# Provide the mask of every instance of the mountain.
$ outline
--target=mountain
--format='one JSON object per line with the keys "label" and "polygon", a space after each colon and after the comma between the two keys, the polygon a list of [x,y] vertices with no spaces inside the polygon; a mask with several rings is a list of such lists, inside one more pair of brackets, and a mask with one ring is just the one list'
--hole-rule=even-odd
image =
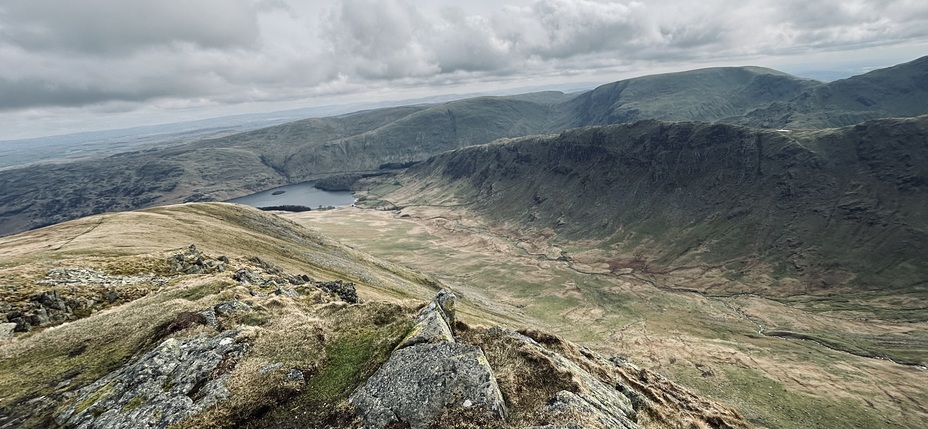
{"label": "mountain", "polygon": [[564,129],[584,126],[633,122],[644,119],[687,120],[712,122],[732,117],[739,117],[751,111],[773,103],[790,100],[802,92],[820,83],[812,80],[799,78],[774,70],[758,67],[723,67],[641,77],[611,83],[581,94],[559,106],[564,116],[559,128]]}
{"label": "mountain", "polygon": [[846,128],[807,132],[784,132],[698,122],[641,121],[634,124],[582,128],[548,136],[519,138],[448,152],[424,161],[395,176],[368,179],[365,189],[386,181],[399,187],[382,198],[399,207],[410,205],[457,206],[494,221],[510,224],[527,235],[554,237],[555,242],[584,242],[600,258],[613,258],[612,270],[634,267],[652,273],[669,273],[689,267],[720,267],[732,280],[742,279],[754,293],[760,283],[767,294],[832,293],[850,284],[866,289],[908,291],[926,285],[928,238],[928,115],[916,118],[873,121]]}
{"label": "mountain", "polygon": [[928,113],[928,106],[924,101],[928,94],[928,55],[907,63],[812,87],[805,90],[791,100],[775,102],[768,106],[749,113],[743,120],[735,121],[750,125],[783,128],[821,128],[846,126],[873,119],[893,117],[911,117]]}
{"label": "mountain", "polygon": [[92,214],[182,202],[224,200],[286,184],[337,176],[379,174],[394,167],[417,162],[447,151],[506,138],[561,132],[571,128],[652,119],[735,123],[764,128],[825,127],[855,123],[871,118],[928,113],[920,102],[928,60],[923,59],[860,76],[825,84],[758,67],[715,68],[629,79],[573,95],[549,92],[500,97],[480,97],[431,105],[414,105],[371,110],[333,117],[302,120],[234,135],[68,163],[38,165],[0,170],[0,236]]}
{"label": "mountain", "polygon": [[[735,410],[695,394],[653,372],[615,356],[611,358],[543,332],[473,325],[472,321],[493,317],[465,298],[459,298],[427,276],[367,255],[278,217],[241,206],[214,203],[183,205],[89,217],[1,239],[4,323],[0,327],[0,427],[150,427],[204,427],[457,428],[490,427],[509,428],[580,425],[591,428],[617,428],[707,426],[738,428],[752,427]],[[422,299],[436,296],[428,306]]]}

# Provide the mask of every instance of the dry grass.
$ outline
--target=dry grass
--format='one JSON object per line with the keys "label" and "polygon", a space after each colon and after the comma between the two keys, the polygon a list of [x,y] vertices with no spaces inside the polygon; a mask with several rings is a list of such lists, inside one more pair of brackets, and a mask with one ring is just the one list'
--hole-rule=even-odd
{"label": "dry grass", "polygon": [[[96,216],[0,239],[0,282],[5,286],[3,300],[24,300],[51,287],[37,284],[51,268],[93,268],[114,276],[150,273],[173,276],[171,281],[142,297],[55,327],[37,329],[0,343],[0,408],[13,413],[29,412],[23,401],[43,395],[57,401],[65,393],[86,385],[130,361],[132,357],[170,336],[186,336],[212,329],[188,316],[222,301],[234,299],[248,303],[254,310],[220,318],[220,328],[244,328],[238,340],[250,343],[250,353],[231,371],[229,383],[236,399],[228,405],[211,410],[198,423],[207,428],[220,422],[230,426],[245,416],[265,415],[271,405],[301,398],[311,389],[341,396],[375,366],[405,333],[407,316],[414,306],[376,303],[354,305],[332,302],[331,296],[305,288],[302,297],[273,296],[259,299],[230,278],[238,267],[251,266],[250,258],[257,255],[291,273],[308,274],[317,280],[344,280],[354,282],[363,300],[386,296],[397,302],[409,302],[410,297],[430,295],[435,285],[429,278],[391,263],[381,261],[275,216],[242,206],[223,204],[194,204]],[[182,275],[168,272],[167,258],[193,244],[210,257],[229,256],[228,271],[214,274]],[[336,404],[313,405],[316,415],[324,417],[337,412]],[[40,415],[25,424],[42,426],[56,411],[48,408]],[[300,369],[308,383],[296,382],[285,377],[290,369]],[[76,293],[93,293],[91,285],[74,285]],[[347,362],[354,365],[333,367],[332,362]],[[270,365],[281,368],[262,373]]]}
{"label": "dry grass", "polygon": [[[928,409],[903,404],[922,404],[928,402],[924,389],[924,370],[882,360],[850,355],[812,342],[760,336],[750,318],[775,327],[843,339],[839,347],[863,346],[874,338],[902,339],[904,343],[895,349],[904,354],[923,356],[928,347],[917,346],[924,336],[923,324],[908,322],[924,302],[911,297],[857,296],[841,302],[820,297],[780,302],[743,297],[733,300],[687,291],[714,288],[708,278],[730,283],[722,271],[679,271],[661,276],[610,275],[607,262],[599,268],[551,260],[561,249],[573,257],[583,249],[596,249],[596,243],[561,243],[563,247],[550,245],[550,236],[521,237],[505,225],[484,222],[459,207],[404,207],[400,213],[353,209],[287,215],[295,221],[378,256],[432,274],[463,297],[459,316],[469,323],[518,327],[534,326],[613,355],[619,355],[692,388],[700,394],[731,404],[757,425],[772,427],[828,427],[863,424],[872,427],[922,427],[928,424]],[[593,262],[602,249],[585,258]]]}

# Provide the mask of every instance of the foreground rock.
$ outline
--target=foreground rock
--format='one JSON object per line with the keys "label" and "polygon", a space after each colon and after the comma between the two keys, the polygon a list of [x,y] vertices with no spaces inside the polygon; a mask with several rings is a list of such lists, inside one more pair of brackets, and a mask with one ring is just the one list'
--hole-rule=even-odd
{"label": "foreground rock", "polygon": [[422,311],[412,332],[381,368],[351,396],[350,401],[364,421],[364,428],[382,428],[406,425],[412,429],[427,428],[433,425],[439,416],[472,408],[491,419],[501,420],[505,413],[505,405],[492,371],[482,350],[474,345],[456,343],[450,334],[455,296],[444,289],[433,302]]}
{"label": "foreground rock", "polygon": [[228,397],[229,393],[224,383],[228,373],[245,352],[245,345],[234,341],[238,331],[230,330],[213,336],[200,335],[180,340],[171,338],[143,356],[136,362],[104,377],[92,384],[76,392],[71,406],[57,418],[57,422],[65,427],[86,428],[164,428],[179,421],[188,416],[202,411]]}

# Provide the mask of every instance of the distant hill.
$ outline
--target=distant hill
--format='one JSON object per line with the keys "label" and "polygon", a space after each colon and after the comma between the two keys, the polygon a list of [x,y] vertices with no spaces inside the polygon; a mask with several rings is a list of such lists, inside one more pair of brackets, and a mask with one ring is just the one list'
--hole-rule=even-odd
{"label": "distant hill", "polygon": [[851,283],[867,288],[890,289],[923,285],[928,279],[928,265],[923,257],[928,248],[928,117],[881,120],[834,130],[792,133],[707,123],[644,121],[633,124],[574,129],[555,136],[522,138],[448,152],[411,167],[406,173],[384,179],[401,187],[384,197],[395,205],[445,205],[466,208],[495,221],[513,224],[525,233],[549,236],[562,243],[580,240],[619,258],[636,258],[655,274],[691,266],[718,266],[733,274],[774,279],[773,293],[823,291]]}
{"label": "distant hill", "polygon": [[53,165],[38,165],[0,170],[0,236],[91,214],[189,201],[222,201],[280,185],[347,174],[356,175],[378,173],[399,165],[406,165],[455,149],[489,143],[497,139],[562,132],[572,128],[653,119],[735,123],[764,128],[815,128],[852,124],[868,119],[928,113],[928,105],[923,104],[928,57],[906,64],[826,84],[758,67],[713,68],[623,80],[578,94],[544,92],[502,97],[480,97],[437,104],[383,108],[332,117],[302,120],[223,137]]}
{"label": "distant hill", "polygon": [[688,120],[712,122],[731,117],[739,117],[753,110],[774,102],[790,100],[805,90],[821,83],[812,80],[799,78],[771,69],[756,67],[723,67],[641,77],[611,83],[579,95],[558,107],[563,115],[559,128],[565,129],[583,126],[634,122],[642,119]]}
{"label": "distant hill", "polygon": [[928,60],[928,55],[907,63],[808,88],[789,101],[776,102],[767,107],[751,112],[738,122],[750,125],[783,128],[821,128],[846,126],[873,119],[892,117],[910,117],[928,113]]}

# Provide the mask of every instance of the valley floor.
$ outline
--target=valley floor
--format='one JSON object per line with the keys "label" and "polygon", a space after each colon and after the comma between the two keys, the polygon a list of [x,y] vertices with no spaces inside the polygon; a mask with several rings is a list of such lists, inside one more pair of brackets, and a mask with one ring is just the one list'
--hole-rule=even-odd
{"label": "valley floor", "polygon": [[577,262],[563,256],[583,249],[557,248],[542,239],[515,239],[504,234],[500,226],[487,224],[459,209],[410,207],[398,212],[352,208],[281,215],[367,253],[434,275],[457,292],[463,304],[461,318],[470,323],[535,326],[612,355],[619,355],[705,394],[731,404],[757,425],[780,428],[887,427],[928,427],[928,369],[924,367],[928,353],[928,322],[911,319],[922,303],[911,297],[855,297],[839,300],[801,296],[774,300],[752,295],[715,296],[684,288],[687,278],[643,276],[631,269],[615,271]]}

